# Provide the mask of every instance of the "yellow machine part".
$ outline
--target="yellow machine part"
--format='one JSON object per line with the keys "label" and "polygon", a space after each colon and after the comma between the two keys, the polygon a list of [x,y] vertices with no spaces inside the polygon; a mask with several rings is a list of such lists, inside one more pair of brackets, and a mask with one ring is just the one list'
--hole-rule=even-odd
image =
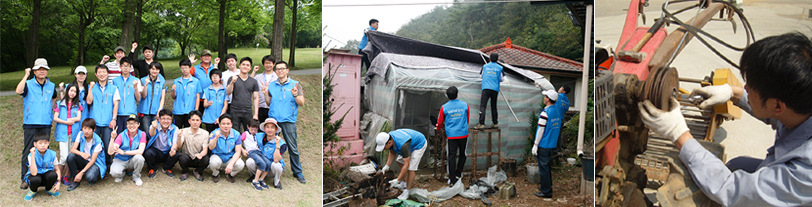
{"label": "yellow machine part", "polygon": [[[716,69],[712,78],[712,85],[722,85],[727,84],[731,86],[737,86],[742,87],[742,85],[729,68],[719,68],[721,69]],[[735,119],[739,119],[742,114],[742,110],[738,107],[734,105],[732,101],[728,101],[728,102],[714,106],[714,111],[716,114],[720,114],[726,117]]]}

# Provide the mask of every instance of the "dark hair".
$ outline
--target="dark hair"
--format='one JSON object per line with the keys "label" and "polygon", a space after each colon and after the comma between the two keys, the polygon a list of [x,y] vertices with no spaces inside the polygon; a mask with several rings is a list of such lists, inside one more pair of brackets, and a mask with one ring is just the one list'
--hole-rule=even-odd
{"label": "dark hair", "polygon": [[231,58],[235,59],[236,62],[237,58],[235,54],[231,53],[230,53],[226,55],[225,58],[226,61]]}
{"label": "dark hair", "polygon": [[219,122],[223,123],[221,122],[225,119],[227,119],[232,120],[232,116],[229,114],[224,114],[222,115],[218,118]]}
{"label": "dark hair", "polygon": [[249,61],[249,64],[252,64],[252,59],[249,57],[245,57],[243,58],[237,63],[240,64],[244,61]]}
{"label": "dark hair", "polygon": [[128,57],[124,56],[126,57],[124,57],[119,61],[119,65],[121,65],[126,62],[127,63],[131,65],[132,65],[132,60]]}
{"label": "dark hair", "polygon": [[[89,87],[87,77],[84,82],[82,84],[86,91],[79,100],[86,101],[87,96],[88,94],[88,90],[92,90]],[[68,86],[69,88],[70,86],[71,85],[78,85],[78,80],[77,80],[74,75],[74,79],[73,82],[69,83]],[[79,92],[77,89],[77,93]],[[89,109],[85,109],[83,110],[87,110]]]}
{"label": "dark hair", "polygon": [[162,64],[156,61],[153,61],[153,62],[149,64],[149,69],[151,69],[153,67],[162,71],[163,69],[163,68]]}
{"label": "dark hair", "polygon": [[158,113],[158,115],[159,117],[169,115],[167,116],[171,116],[173,115],[172,110],[164,108],[165,109],[160,110]]}
{"label": "dark hair", "polygon": [[202,113],[198,112],[200,111],[194,110],[193,111],[189,113],[189,118],[194,115],[197,116],[202,119]]}
{"label": "dark hair", "polygon": [[458,95],[458,90],[455,86],[451,86],[446,90],[446,94],[449,99],[452,100],[456,99]]}
{"label": "dark hair", "polygon": [[92,118],[88,118],[83,121],[82,122],[81,126],[83,127],[87,127],[92,129],[95,130],[96,126],[96,121]]}
{"label": "dark hair", "polygon": [[740,61],[740,72],[749,87],[758,93],[764,104],[770,98],[775,98],[785,103],[787,107],[800,114],[812,114],[812,41],[801,33],[788,33],[778,36],[771,36],[755,42],[743,51]]}
{"label": "dark hair", "polygon": [[[78,106],[80,98],[79,97],[79,89],[77,84],[69,84],[66,88],[65,86],[64,96],[62,100],[65,103],[69,102],[68,101],[74,105],[72,106]],[[76,95],[73,99],[69,98],[69,89],[73,87],[74,88],[76,88]]]}
{"label": "dark hair", "polygon": [[376,19],[371,19],[370,21],[369,19],[369,24],[370,26],[374,23],[380,22]]}
{"label": "dark hair", "polygon": [[497,62],[499,58],[499,57],[498,53],[494,53],[496,52],[490,54],[490,61],[493,62]]}
{"label": "dark hair", "polygon": [[192,64],[191,61],[188,59],[184,59],[186,58],[182,59],[179,62],[179,66],[184,66],[182,65],[190,66],[191,68]]}
{"label": "dark hair", "polygon": [[273,65],[275,62],[274,58],[270,55],[267,55],[262,58],[262,62],[260,63],[264,64],[266,60],[267,61],[270,61]]}
{"label": "dark hair", "polygon": [[259,126],[260,122],[258,120],[254,119],[250,119],[247,126],[250,127],[259,128]]}
{"label": "dark hair", "polygon": [[562,85],[562,89],[563,88],[565,92],[563,93],[568,94],[569,94],[571,90],[571,88],[567,85]]}
{"label": "dark hair", "polygon": [[36,133],[33,138],[33,142],[36,142],[42,140],[50,141],[50,137],[49,134],[45,133]]}
{"label": "dark hair", "polygon": [[219,69],[215,69],[213,70],[209,73],[209,77],[211,81],[213,75],[218,75],[221,79],[220,81],[222,82],[222,71],[221,73]]}
{"label": "dark hair", "polygon": [[276,66],[278,66],[280,64],[285,64],[287,67],[287,63],[284,61],[280,61],[282,60],[278,61],[275,63],[275,68],[274,66],[273,70],[276,71]]}
{"label": "dark hair", "polygon": [[153,47],[150,45],[145,45],[142,50],[142,52],[146,50],[150,50],[154,51]]}
{"label": "dark hair", "polygon": [[98,64],[100,65],[96,66],[95,70],[95,74],[96,72],[97,74],[99,69],[103,69],[107,71],[108,73],[109,71],[109,70],[107,66],[103,64]]}

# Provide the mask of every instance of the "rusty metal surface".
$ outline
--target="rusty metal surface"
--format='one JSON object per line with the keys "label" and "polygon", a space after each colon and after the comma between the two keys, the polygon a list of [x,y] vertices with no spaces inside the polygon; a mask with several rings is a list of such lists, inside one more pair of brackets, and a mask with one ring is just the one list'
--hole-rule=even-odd
{"label": "rusty metal surface", "polygon": [[[472,178],[477,178],[477,157],[487,156],[488,160],[488,168],[491,164],[492,156],[497,155],[497,160],[501,160],[501,129],[497,128],[481,129],[475,129],[471,128],[469,131],[469,139],[470,137],[473,144],[472,153],[467,156],[472,160],[472,167],[471,174]],[[479,133],[486,133],[488,141],[488,147],[486,152],[478,153],[479,149],[478,144]],[[497,148],[494,152],[491,143],[494,137],[492,135],[493,133],[497,133]],[[499,168],[496,169],[500,170]]]}
{"label": "rusty metal surface", "polygon": [[[666,65],[673,55],[678,54],[693,37],[693,34],[687,33],[685,28],[680,27],[669,34],[664,40],[660,46],[652,55],[652,59],[649,63],[649,68],[657,68]],[[697,28],[702,28],[715,15],[725,8],[725,5],[721,3],[713,3],[695,17],[686,22]],[[681,41],[683,44],[679,45]],[[681,40],[685,37],[684,41]]]}

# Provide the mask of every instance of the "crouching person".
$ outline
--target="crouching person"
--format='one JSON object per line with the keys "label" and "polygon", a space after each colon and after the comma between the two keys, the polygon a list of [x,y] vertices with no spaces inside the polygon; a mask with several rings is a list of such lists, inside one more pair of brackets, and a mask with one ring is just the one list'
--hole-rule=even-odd
{"label": "crouching person", "polygon": [[148,178],[154,178],[158,167],[158,163],[164,163],[161,170],[169,177],[174,177],[172,169],[179,159],[179,155],[177,152],[177,134],[178,127],[172,124],[173,118],[172,111],[168,109],[163,109],[159,111],[159,118],[152,123],[148,132],[151,138],[146,146],[146,149],[144,153],[144,158],[149,169],[148,174]]}
{"label": "crouching person", "polygon": [[[270,173],[274,178],[274,187],[278,189],[282,189],[281,182],[280,183],[281,174],[284,170],[285,164],[282,158],[282,154],[286,151],[287,145],[282,138],[278,136],[280,129],[277,122],[274,118],[269,118],[259,125],[259,129],[264,131],[256,134],[255,141],[259,147],[259,156],[264,160],[262,164],[255,160],[260,160],[254,154],[249,152],[249,157],[246,161],[246,165],[250,172],[255,173],[254,176],[249,177],[249,182],[258,182],[261,187],[268,188],[264,181],[266,176]],[[264,170],[264,173],[259,172]]]}
{"label": "crouching person", "polygon": [[226,174],[226,178],[229,182],[234,183],[234,176],[245,167],[245,163],[240,158],[242,151],[240,135],[236,130],[232,129],[232,117],[228,114],[220,115],[219,122],[220,128],[213,131],[209,140],[209,149],[213,151],[209,161],[209,167],[212,171],[212,181],[216,183],[219,182],[219,178],[220,170],[224,170]]}
{"label": "crouching person", "polygon": [[108,150],[109,154],[114,156],[113,162],[110,168],[111,172],[109,173],[115,178],[114,182],[118,183],[122,181],[125,174],[123,170],[128,169],[133,170],[133,180],[137,186],[142,186],[141,171],[145,161],[144,157],[142,155],[146,147],[146,133],[138,129],[140,125],[135,114],[131,114],[126,121],[127,129],[123,131],[121,135],[116,136],[115,131],[111,132],[111,137],[116,137],[115,141],[111,143]]}
{"label": "crouching person", "polygon": [[195,167],[194,176],[197,180],[202,181],[204,180],[202,174],[209,164],[210,156],[208,155],[209,137],[209,132],[200,128],[202,114],[197,111],[191,111],[189,119],[190,127],[182,129],[178,132],[178,148],[182,149],[179,159],[179,164],[182,170],[182,175],[178,178],[182,181],[187,179],[190,167]]}
{"label": "crouching person", "polygon": [[78,133],[73,142],[71,153],[67,158],[67,164],[69,168],[70,177],[73,178],[72,183],[68,187],[68,191],[72,191],[80,186],[80,182],[84,179],[90,184],[94,184],[105,175],[107,168],[104,157],[99,158],[99,156],[103,150],[103,143],[100,137],[94,133],[96,125],[95,119],[88,118],[82,122],[81,133]]}
{"label": "crouching person", "polygon": [[397,160],[401,167],[400,172],[397,179],[391,181],[394,187],[400,189],[404,189],[404,192],[397,199],[408,199],[410,190],[414,185],[415,178],[419,163],[427,147],[425,136],[420,132],[410,129],[398,129],[388,133],[384,132],[379,133],[376,137],[376,151],[380,152],[387,148],[390,151],[385,165],[380,172],[384,172],[388,170],[393,161]]}
{"label": "crouching person", "polygon": [[45,133],[39,133],[33,136],[34,147],[30,149],[28,157],[28,164],[29,170],[24,176],[25,180],[29,186],[29,190],[24,199],[29,202],[37,192],[37,190],[40,186],[44,186],[48,194],[49,194],[55,197],[60,195],[59,190],[60,185],[59,180],[61,176],[60,169],[53,167],[58,164],[57,153],[54,151],[47,148],[50,144],[49,135]]}

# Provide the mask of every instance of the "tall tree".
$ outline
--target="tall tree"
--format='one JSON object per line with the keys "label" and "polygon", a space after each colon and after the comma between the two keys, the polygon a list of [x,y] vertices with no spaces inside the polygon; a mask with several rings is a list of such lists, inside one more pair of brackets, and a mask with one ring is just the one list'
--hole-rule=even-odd
{"label": "tall tree", "polygon": [[33,64],[38,55],[40,27],[40,20],[42,5],[42,0],[33,0],[32,13],[32,20],[29,25],[28,36],[25,42],[26,50],[26,67],[33,67]]}
{"label": "tall tree", "polygon": [[[218,53],[221,60],[225,60],[225,57],[228,53],[228,48],[226,44],[225,27],[226,7],[229,0],[218,0],[219,4],[219,18],[218,41]],[[225,61],[221,61],[217,68],[225,68]]]}
{"label": "tall tree", "polygon": [[292,0],[292,5],[290,4],[288,5],[291,11],[292,15],[292,21],[290,30],[289,51],[290,49],[289,56],[288,67],[295,67],[295,57],[296,39],[296,35],[298,31],[297,28],[297,20],[299,0]]}
{"label": "tall tree", "polygon": [[95,22],[97,13],[97,7],[98,3],[94,0],[72,0],[69,2],[71,7],[76,13],[79,17],[78,34],[77,48],[77,52],[75,61],[74,66],[79,65],[84,65],[84,60],[87,52],[85,48],[86,40],[85,41],[87,27],[94,22]]}
{"label": "tall tree", "polygon": [[125,6],[123,10],[123,17],[124,17],[121,28],[121,37],[119,42],[119,46],[123,46],[127,50],[129,50],[131,46],[133,34],[135,17],[134,12],[130,9],[135,7],[135,2],[140,0],[125,0],[124,3]]}
{"label": "tall tree", "polygon": [[272,46],[271,55],[274,59],[278,60],[282,60],[283,38],[284,17],[285,5],[285,0],[276,0],[274,7],[275,8],[272,35]]}
{"label": "tall tree", "polygon": [[[143,13],[143,8],[147,2],[149,0],[135,0],[134,5],[135,3],[135,11],[134,22],[133,41],[136,42],[141,42],[142,23],[143,23],[142,19]],[[130,45],[132,44],[128,44],[126,45]]]}

